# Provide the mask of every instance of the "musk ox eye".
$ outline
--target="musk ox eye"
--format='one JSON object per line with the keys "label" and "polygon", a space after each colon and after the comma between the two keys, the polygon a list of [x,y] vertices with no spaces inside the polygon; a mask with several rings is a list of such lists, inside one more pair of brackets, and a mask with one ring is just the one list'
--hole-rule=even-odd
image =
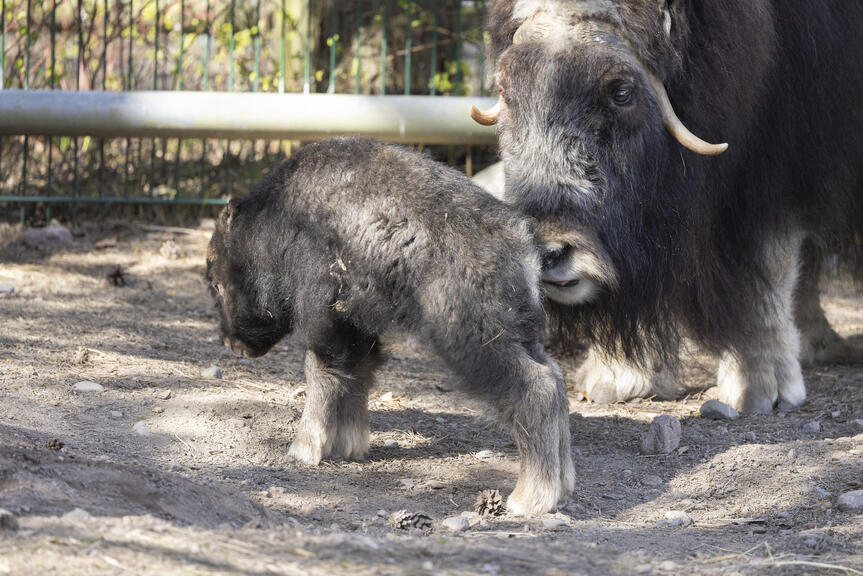
{"label": "musk ox eye", "polygon": [[633,98],[633,88],[629,86],[619,86],[614,89],[612,95],[612,99],[614,103],[620,106],[624,106],[630,104]]}

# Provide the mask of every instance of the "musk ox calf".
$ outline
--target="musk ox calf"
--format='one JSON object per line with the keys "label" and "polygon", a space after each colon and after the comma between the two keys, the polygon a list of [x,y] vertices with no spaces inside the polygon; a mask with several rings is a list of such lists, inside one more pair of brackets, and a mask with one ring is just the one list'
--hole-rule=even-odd
{"label": "musk ox calf", "polygon": [[367,140],[339,139],[308,145],[263,180],[246,199],[232,200],[221,214],[207,255],[207,275],[220,315],[224,341],[235,353],[250,357],[261,356],[286,335],[296,331],[306,349],[307,403],[288,456],[313,465],[328,457],[360,459],[369,448],[368,394],[381,359],[380,335],[391,329],[405,330],[426,340],[458,377],[464,390],[487,402],[512,431],[522,460],[517,486],[508,499],[508,510],[517,514],[546,512],[574,488],[574,470],[571,458],[567,400],[561,371],[543,348],[544,314],[538,289],[539,259],[526,221],[457,172],[408,150]]}

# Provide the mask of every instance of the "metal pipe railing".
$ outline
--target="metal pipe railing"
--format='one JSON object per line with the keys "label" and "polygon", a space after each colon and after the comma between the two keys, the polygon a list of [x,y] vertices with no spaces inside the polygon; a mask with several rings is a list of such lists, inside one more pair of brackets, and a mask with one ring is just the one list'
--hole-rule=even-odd
{"label": "metal pipe railing", "polygon": [[0,135],[127,137],[270,139],[310,141],[338,135],[360,135],[400,143],[449,144],[475,145],[496,144],[496,130],[473,123],[468,112],[471,106],[490,107],[495,102],[491,98],[400,96],[376,96],[307,94],[184,92],[102,92],[88,91],[74,92],[8,90],[0,92]]}

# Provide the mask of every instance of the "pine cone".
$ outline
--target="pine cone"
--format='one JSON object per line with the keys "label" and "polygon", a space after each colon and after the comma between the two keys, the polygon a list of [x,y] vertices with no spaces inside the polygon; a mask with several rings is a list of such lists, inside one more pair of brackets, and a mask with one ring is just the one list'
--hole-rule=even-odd
{"label": "pine cone", "polygon": [[484,490],[478,495],[474,510],[483,517],[488,516],[496,516],[504,514],[503,500],[498,490]]}
{"label": "pine cone", "polygon": [[64,446],[64,444],[61,440],[54,439],[47,441],[44,445],[46,449],[57,451],[61,450]]}
{"label": "pine cone", "polygon": [[422,513],[412,513],[405,510],[399,510],[389,515],[389,522],[392,527],[399,529],[418,529],[423,530],[430,529],[432,525],[432,519],[428,516]]}

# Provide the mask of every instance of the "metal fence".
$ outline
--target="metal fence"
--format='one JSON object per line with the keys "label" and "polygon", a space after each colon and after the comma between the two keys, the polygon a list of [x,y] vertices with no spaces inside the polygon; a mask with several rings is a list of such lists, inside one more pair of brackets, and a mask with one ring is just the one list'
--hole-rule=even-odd
{"label": "metal fence", "polygon": [[[432,143],[432,154],[469,172],[494,160],[492,133],[467,124],[467,106],[459,96],[487,96],[483,1],[457,0],[0,0],[0,214],[34,225],[58,215],[74,223],[81,212],[101,218],[108,212],[179,218],[200,214],[210,205],[223,203],[228,195],[245,193],[261,174],[286,157],[298,142],[333,133],[366,133],[383,139]],[[389,96],[371,99],[360,95]]]}

